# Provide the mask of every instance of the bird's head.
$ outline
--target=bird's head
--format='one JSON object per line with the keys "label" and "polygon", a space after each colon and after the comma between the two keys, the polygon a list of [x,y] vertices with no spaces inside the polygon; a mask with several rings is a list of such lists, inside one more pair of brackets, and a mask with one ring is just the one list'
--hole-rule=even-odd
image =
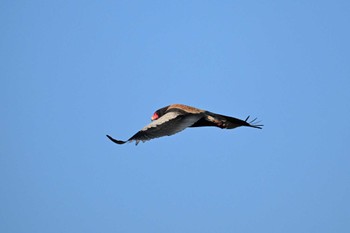
{"label": "bird's head", "polygon": [[159,109],[152,115],[151,120],[153,121],[159,119],[161,117],[167,112],[168,106],[160,109]]}
{"label": "bird's head", "polygon": [[152,115],[151,120],[153,121],[158,119],[159,117],[158,113],[156,112]]}

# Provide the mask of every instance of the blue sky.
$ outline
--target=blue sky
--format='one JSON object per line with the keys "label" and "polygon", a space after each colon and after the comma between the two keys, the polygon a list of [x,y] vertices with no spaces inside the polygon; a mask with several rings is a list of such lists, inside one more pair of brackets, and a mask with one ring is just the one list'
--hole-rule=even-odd
{"label": "blue sky", "polygon": [[[349,133],[350,65],[349,1],[79,1],[1,1],[0,6],[0,54],[1,100],[0,213],[0,232],[7,232],[209,232],[350,232],[350,181]],[[171,137],[165,137],[135,146],[130,144],[120,146],[112,143],[104,135],[109,134],[120,139],[127,139],[149,122],[154,110],[172,103],[181,103],[240,118],[251,115],[260,119],[265,125],[263,130],[244,128],[225,130],[213,128],[189,129]]]}

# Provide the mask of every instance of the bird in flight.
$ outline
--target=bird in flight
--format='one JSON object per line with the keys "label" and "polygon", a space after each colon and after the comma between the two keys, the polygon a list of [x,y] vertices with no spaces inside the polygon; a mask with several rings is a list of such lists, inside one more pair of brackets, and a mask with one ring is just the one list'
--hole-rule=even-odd
{"label": "bird in flight", "polygon": [[259,124],[253,124],[256,122],[256,118],[248,122],[249,116],[244,120],[214,113],[193,107],[180,104],[174,104],[158,109],[151,118],[152,122],[139,131],[129,139],[125,141],[115,139],[108,135],[106,135],[112,142],[119,144],[135,141],[137,145],[140,141],[144,142],[156,138],[175,134],[189,127],[196,127],[211,126],[218,127],[222,129],[232,129],[237,127],[244,126],[261,129],[263,125]]}

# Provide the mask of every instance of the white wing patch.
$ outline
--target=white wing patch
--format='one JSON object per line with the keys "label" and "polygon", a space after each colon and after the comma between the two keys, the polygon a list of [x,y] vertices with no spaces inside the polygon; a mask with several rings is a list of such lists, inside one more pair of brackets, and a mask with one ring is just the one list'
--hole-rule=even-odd
{"label": "white wing patch", "polygon": [[142,132],[142,134],[133,139],[137,141],[142,141],[151,140],[151,139],[165,136],[169,136],[177,133],[183,130],[192,125],[199,120],[203,116],[200,114],[194,114],[184,115],[174,112],[169,112],[164,115],[143,128],[138,134]]}
{"label": "white wing patch", "polygon": [[191,126],[196,122],[202,117],[200,114],[195,114],[197,115],[192,115],[186,116],[178,122],[176,122],[176,124],[169,125],[168,130],[167,136],[172,135],[177,133],[185,129],[190,126]]}
{"label": "white wing patch", "polygon": [[183,130],[192,125],[200,119],[204,115],[200,114],[187,114],[183,115],[175,112],[169,112],[164,115],[158,119],[152,122],[146,126],[128,140],[129,141],[136,141],[136,146],[140,141],[144,142],[156,138],[165,136],[169,136],[177,133]]}
{"label": "white wing patch", "polygon": [[145,131],[151,128],[157,127],[158,126],[164,123],[176,118],[176,117],[180,115],[179,114],[174,112],[169,112],[167,113],[161,117],[156,120],[152,121],[151,123],[147,125],[142,129],[141,130],[141,131]]}

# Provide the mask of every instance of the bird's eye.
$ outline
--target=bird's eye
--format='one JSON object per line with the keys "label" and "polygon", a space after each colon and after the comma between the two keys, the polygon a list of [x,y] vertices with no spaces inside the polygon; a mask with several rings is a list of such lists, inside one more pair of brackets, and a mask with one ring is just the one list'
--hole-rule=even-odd
{"label": "bird's eye", "polygon": [[158,119],[159,117],[160,116],[156,113],[154,113],[151,119],[153,121]]}

